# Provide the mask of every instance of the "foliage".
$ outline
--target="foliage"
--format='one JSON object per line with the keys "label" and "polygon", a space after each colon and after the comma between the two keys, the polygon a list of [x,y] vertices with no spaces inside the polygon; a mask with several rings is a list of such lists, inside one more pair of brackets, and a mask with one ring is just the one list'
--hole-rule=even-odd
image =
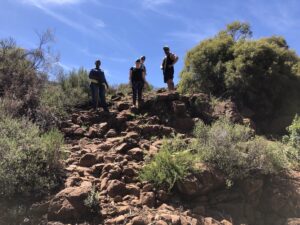
{"label": "foliage", "polygon": [[100,207],[99,202],[100,193],[97,191],[95,186],[93,186],[91,191],[89,192],[88,196],[84,201],[85,206],[87,206],[90,210],[92,213],[96,213],[99,212]]}
{"label": "foliage", "polygon": [[39,96],[41,92],[43,85],[45,81],[45,75],[41,73],[37,72],[34,66],[34,62],[30,61],[26,56],[27,54],[26,50],[17,47],[15,43],[11,38],[7,40],[1,40],[0,43],[0,97],[8,98],[12,101],[18,102],[18,108],[14,109],[18,111],[14,114],[22,115],[26,114],[31,116],[39,104]]}
{"label": "foliage", "polygon": [[181,74],[181,79],[179,85],[179,91],[184,93],[203,92],[210,93],[217,97],[229,97],[236,101],[240,107],[245,106],[256,113],[256,119],[271,119],[281,112],[287,101],[293,101],[290,107],[298,101],[300,95],[299,88],[299,78],[297,74],[299,70],[299,59],[294,51],[290,50],[284,38],[276,36],[254,40],[249,39],[252,35],[250,25],[246,23],[235,22],[228,25],[226,30],[221,31],[214,37],[203,41],[187,53],[185,61],[185,66]]}
{"label": "foliage", "polygon": [[60,178],[59,173],[61,166],[60,160],[62,159],[64,155],[62,149],[63,139],[63,135],[56,130],[52,130],[46,133],[41,134],[39,127],[26,119],[14,119],[2,112],[0,116],[0,156],[1,160],[0,165],[0,195],[8,197],[17,194],[25,195],[36,192],[40,193],[44,191],[49,191],[58,184]]}
{"label": "foliage", "polygon": [[79,68],[78,70],[74,70],[70,72],[59,77],[58,81],[60,86],[61,87],[66,98],[67,98],[65,102],[66,107],[71,107],[82,104],[87,102],[90,94],[90,84],[88,76],[88,71],[87,71],[83,68]]}
{"label": "foliage", "polygon": [[[180,180],[186,176],[192,169],[195,158],[193,156],[187,149],[177,147],[182,146],[187,146],[181,140],[175,137],[173,142],[173,139],[170,141],[165,140],[160,150],[149,163],[145,165],[140,173],[140,179],[146,181],[152,181],[155,185],[167,187],[170,190],[174,185],[176,181]],[[175,143],[174,146],[171,143]]]}
{"label": "foliage", "polygon": [[256,137],[253,133],[250,128],[237,124],[232,124],[226,119],[220,119],[210,126],[204,125],[203,122],[198,122],[194,131],[196,139],[193,145],[198,152],[202,160],[215,166],[223,171],[227,175],[228,179],[233,180],[247,177],[253,173],[270,174],[278,173],[280,171],[289,167],[289,162],[288,162],[286,146],[278,142],[269,141],[261,137]]}
{"label": "foliage", "polygon": [[299,167],[300,163],[300,117],[297,115],[296,115],[292,123],[289,127],[287,127],[288,134],[283,137],[283,142],[288,145],[290,146],[289,151],[289,158],[296,161],[298,163],[294,166],[297,167]]}
{"label": "foliage", "polygon": [[171,189],[175,183],[183,178],[189,173],[198,173],[195,169],[198,162],[207,163],[221,170],[226,177],[228,186],[231,186],[236,179],[243,179],[249,176],[260,174],[266,175],[271,174],[276,174],[299,164],[300,162],[289,156],[293,153],[294,149],[283,143],[274,141],[270,141],[262,137],[259,137],[254,134],[253,130],[246,126],[231,123],[227,118],[221,118],[210,125],[206,125],[201,121],[196,124],[194,131],[194,138],[188,141],[184,140],[178,135],[170,139],[165,139],[159,152],[143,168],[140,174],[141,180],[150,181],[159,186],[165,186]]}

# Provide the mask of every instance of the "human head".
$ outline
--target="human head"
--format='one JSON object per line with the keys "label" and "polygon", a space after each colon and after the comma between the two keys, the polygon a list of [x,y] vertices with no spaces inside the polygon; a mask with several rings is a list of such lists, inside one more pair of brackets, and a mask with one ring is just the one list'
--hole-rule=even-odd
{"label": "human head", "polygon": [[144,63],[146,59],[146,57],[144,56],[142,56],[140,57],[141,63]]}
{"label": "human head", "polygon": [[95,62],[96,68],[99,68],[101,64],[101,62],[98,58]]}
{"label": "human head", "polygon": [[164,46],[163,49],[166,55],[167,54],[171,51],[170,50],[169,46]]}
{"label": "human head", "polygon": [[140,58],[139,60],[138,58],[135,62],[136,68],[140,68],[141,62]]}

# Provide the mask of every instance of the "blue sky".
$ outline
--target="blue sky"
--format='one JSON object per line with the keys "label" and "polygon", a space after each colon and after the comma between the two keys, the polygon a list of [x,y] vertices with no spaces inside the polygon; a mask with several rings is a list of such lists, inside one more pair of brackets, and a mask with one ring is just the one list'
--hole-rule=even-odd
{"label": "blue sky", "polygon": [[176,78],[174,82],[178,82],[178,75],[183,67],[185,54],[188,50],[204,39],[214,35],[227,24],[235,20],[246,21],[250,23],[254,34],[254,39],[274,35],[281,35],[285,37],[289,45],[299,56],[300,50],[300,1],[296,0],[171,0],[27,0],[0,0],[0,38],[14,37],[18,44],[26,48],[33,48],[38,42],[36,31],[41,32],[49,28],[54,31],[56,41],[52,45],[53,50],[60,53],[60,63],[64,69],[68,70],[82,66],[89,70],[94,66],[94,62],[98,57],[102,62],[102,67],[106,72],[109,83],[114,84],[128,81],[128,72],[136,58],[142,55],[146,55],[147,77],[148,81],[158,87],[164,86],[160,66],[163,55],[162,46],[166,44],[170,46],[171,50],[179,56],[179,61],[175,67]]}

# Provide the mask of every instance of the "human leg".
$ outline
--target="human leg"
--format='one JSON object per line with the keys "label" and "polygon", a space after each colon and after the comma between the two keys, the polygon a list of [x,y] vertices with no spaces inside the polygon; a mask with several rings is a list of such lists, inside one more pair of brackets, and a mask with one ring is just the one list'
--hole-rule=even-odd
{"label": "human leg", "polygon": [[142,94],[144,83],[143,82],[139,82],[137,89],[138,105],[140,108],[142,101]]}
{"label": "human leg", "polygon": [[102,86],[99,88],[99,95],[100,99],[101,107],[103,107],[104,111],[108,111],[108,107],[107,106],[105,94],[106,94],[105,88]]}
{"label": "human leg", "polygon": [[99,88],[97,84],[92,83],[91,86],[93,97],[93,105],[94,109],[97,109],[98,108],[99,100]]}
{"label": "human leg", "polygon": [[132,86],[132,95],[133,105],[135,106],[136,105],[137,91],[137,83],[134,83],[133,81]]}

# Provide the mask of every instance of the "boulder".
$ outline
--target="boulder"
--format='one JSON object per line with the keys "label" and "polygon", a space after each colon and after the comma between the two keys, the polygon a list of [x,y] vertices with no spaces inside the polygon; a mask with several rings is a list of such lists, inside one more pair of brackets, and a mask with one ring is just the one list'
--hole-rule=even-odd
{"label": "boulder", "polygon": [[132,224],[133,225],[147,225],[149,224],[147,218],[146,218],[142,216],[137,216],[133,218],[131,222]]}
{"label": "boulder", "polygon": [[194,118],[186,117],[177,117],[170,121],[172,127],[173,127],[177,130],[181,132],[189,132],[193,130],[195,123],[193,119]]}
{"label": "boulder", "polygon": [[184,103],[179,101],[174,101],[173,103],[173,107],[174,113],[178,116],[184,116],[186,113],[186,107]]}
{"label": "boulder", "polygon": [[225,186],[225,176],[217,170],[212,168],[210,168],[202,164],[199,164],[198,166],[201,172],[196,174],[191,174],[187,176],[180,181],[176,182],[176,185],[180,193],[190,196],[204,195],[223,186]]}
{"label": "boulder", "polygon": [[78,165],[81,166],[86,167],[90,167],[94,165],[98,162],[97,156],[96,154],[88,153],[84,155],[80,158]]}
{"label": "boulder", "polygon": [[114,197],[118,195],[123,196],[125,195],[127,191],[125,183],[122,182],[118,180],[112,180],[108,182],[107,192],[110,197]]}
{"label": "boulder", "polygon": [[143,160],[143,156],[144,154],[142,149],[138,148],[132,148],[134,149],[130,149],[128,152],[128,156],[129,154],[134,160],[141,161]]}
{"label": "boulder", "polygon": [[150,208],[154,207],[156,203],[155,195],[154,192],[142,192],[140,196],[140,200],[142,205],[145,205],[149,207]]}
{"label": "boulder", "polygon": [[87,197],[92,188],[92,183],[87,181],[83,181],[79,187],[69,187],[61,191],[51,200],[48,211],[48,219],[54,221],[66,221],[79,220],[85,218],[89,213],[89,209],[85,206],[84,201]]}
{"label": "boulder", "polygon": [[119,102],[117,105],[118,112],[119,111],[121,111],[130,109],[131,104],[128,102]]}

